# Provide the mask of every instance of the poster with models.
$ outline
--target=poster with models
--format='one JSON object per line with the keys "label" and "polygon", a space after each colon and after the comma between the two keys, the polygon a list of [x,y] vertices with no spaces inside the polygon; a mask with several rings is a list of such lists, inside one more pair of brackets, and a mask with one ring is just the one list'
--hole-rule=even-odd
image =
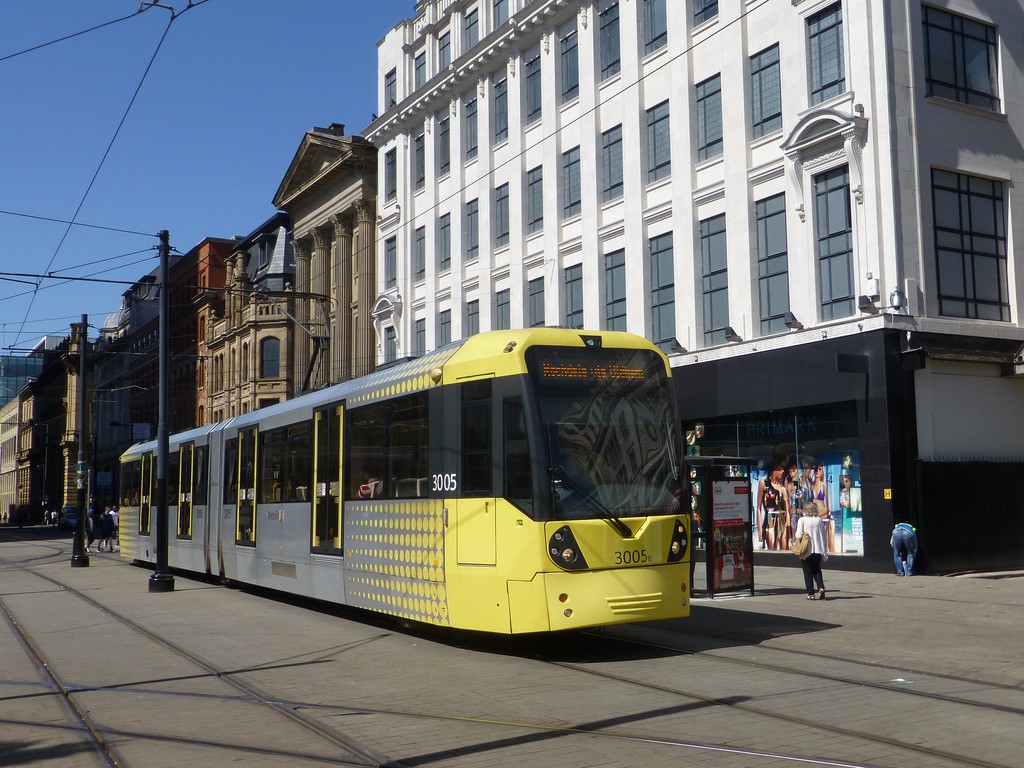
{"label": "poster with models", "polygon": [[824,515],[827,521],[828,553],[836,555],[863,555],[863,513],[858,450],[843,451],[831,449],[812,454],[793,454],[781,457],[764,457],[750,475],[750,490],[753,500],[753,518],[750,529],[755,548],[762,550],[789,551],[791,535],[800,516],[807,514]]}

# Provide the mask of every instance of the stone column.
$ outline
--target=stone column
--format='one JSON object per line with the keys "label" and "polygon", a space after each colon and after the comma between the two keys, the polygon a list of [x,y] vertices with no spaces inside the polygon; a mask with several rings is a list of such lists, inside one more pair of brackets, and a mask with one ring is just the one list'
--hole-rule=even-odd
{"label": "stone column", "polygon": [[[292,350],[290,371],[291,389],[294,394],[300,394],[312,346],[310,338],[305,329],[308,328],[309,299],[298,299],[294,302],[295,318],[300,326],[293,335],[294,343]],[[296,292],[303,293],[310,291],[310,251],[308,241],[296,238],[292,241],[296,267],[294,288]]]}
{"label": "stone column", "polygon": [[[310,291],[318,297],[329,294],[331,236],[329,230],[321,228],[313,229],[313,247],[310,271]],[[330,329],[326,327],[321,298],[314,298],[307,301],[309,328],[315,336],[325,336]],[[310,387],[315,388],[327,380],[326,369],[328,364],[321,356],[317,361],[316,368],[310,381]]]}
{"label": "stone column", "polygon": [[375,206],[374,201],[365,199],[356,204],[357,216],[353,265],[353,303],[352,307],[353,337],[353,376],[361,376],[372,372],[376,366],[376,347],[371,312],[376,292],[376,247],[374,215]]}
{"label": "stone column", "polygon": [[352,296],[352,250],[353,230],[350,218],[335,214],[331,219],[335,237],[334,250],[334,260],[332,266],[331,295],[332,301],[330,305],[332,320],[330,351],[330,380],[335,383],[352,377],[352,316],[351,312]]}

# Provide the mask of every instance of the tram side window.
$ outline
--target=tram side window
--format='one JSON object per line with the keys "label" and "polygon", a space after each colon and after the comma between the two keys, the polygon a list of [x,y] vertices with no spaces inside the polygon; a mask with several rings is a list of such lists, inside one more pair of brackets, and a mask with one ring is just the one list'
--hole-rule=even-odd
{"label": "tram side window", "polygon": [[261,467],[259,488],[262,502],[307,501],[312,471],[312,451],[311,422],[306,422],[259,433],[261,443],[259,454]]}
{"label": "tram side window", "polygon": [[223,491],[223,504],[235,506],[238,500],[238,441],[236,437],[226,441],[224,456],[224,469],[223,476],[224,480]]}
{"label": "tram side window", "polygon": [[464,496],[493,496],[492,470],[491,379],[467,382],[462,388],[462,488]]}
{"label": "tram side window", "polygon": [[533,493],[532,468],[528,443],[525,412],[520,398],[505,399],[503,411],[504,445],[504,496],[519,508],[529,514],[533,512]]}
{"label": "tram side window", "polygon": [[345,449],[346,499],[387,497],[392,498],[423,498],[428,493],[427,470],[428,441],[426,392],[409,395],[348,410],[349,429]]}
{"label": "tram side window", "polygon": [[177,506],[180,502],[180,454],[178,450],[169,452],[168,457],[167,498],[170,506]]}
{"label": "tram side window", "polygon": [[141,478],[141,462],[135,459],[134,461],[126,462],[121,473],[122,483],[121,502],[121,506],[126,507],[135,507],[139,506],[140,500]]}
{"label": "tram side window", "polygon": [[197,506],[206,506],[208,499],[208,485],[209,481],[208,472],[208,446],[203,445],[195,447],[194,466],[194,477],[192,494],[192,503]]}

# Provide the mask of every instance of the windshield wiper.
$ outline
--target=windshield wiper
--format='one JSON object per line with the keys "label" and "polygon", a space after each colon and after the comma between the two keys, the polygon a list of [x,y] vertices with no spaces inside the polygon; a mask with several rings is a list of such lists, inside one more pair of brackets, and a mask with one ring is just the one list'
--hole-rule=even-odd
{"label": "windshield wiper", "polygon": [[585,500],[590,501],[604,513],[602,518],[610,525],[624,538],[633,538],[633,533],[629,527],[590,492],[583,488],[569,477],[561,466],[553,466],[548,469],[563,482]]}

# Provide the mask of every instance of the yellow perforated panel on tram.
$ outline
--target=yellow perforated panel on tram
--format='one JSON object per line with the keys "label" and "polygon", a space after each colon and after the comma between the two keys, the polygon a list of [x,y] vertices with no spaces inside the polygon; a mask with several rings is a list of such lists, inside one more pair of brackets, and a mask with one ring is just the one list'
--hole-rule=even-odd
{"label": "yellow perforated panel on tram", "polygon": [[346,522],[345,559],[347,600],[351,605],[413,620],[448,626],[449,616],[445,579],[443,502],[434,498],[396,502],[348,502],[345,508]]}

